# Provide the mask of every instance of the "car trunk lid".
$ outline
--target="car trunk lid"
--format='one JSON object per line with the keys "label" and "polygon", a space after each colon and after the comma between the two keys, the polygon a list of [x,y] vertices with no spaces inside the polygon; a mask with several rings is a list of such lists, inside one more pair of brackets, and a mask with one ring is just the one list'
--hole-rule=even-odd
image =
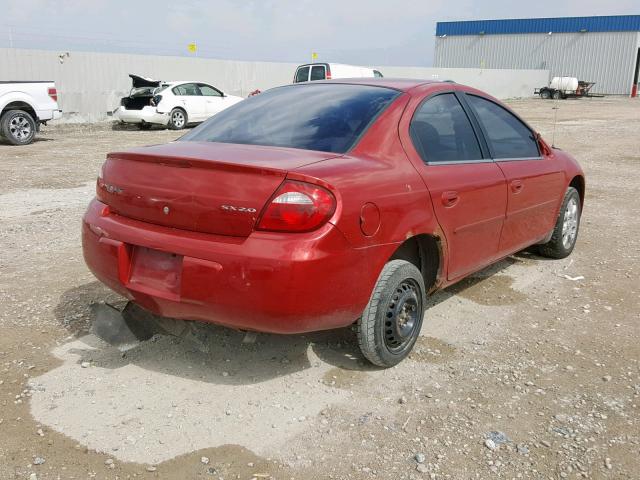
{"label": "car trunk lid", "polygon": [[128,74],[132,81],[132,88],[153,87],[159,87],[162,82],[158,80],[154,80],[149,78],[133,74]]}
{"label": "car trunk lid", "polygon": [[151,101],[154,95],[155,90],[162,85],[162,81],[152,79],[133,74],[128,75],[130,76],[132,83],[132,87],[127,97],[122,97],[120,103],[125,109],[132,110],[140,110],[149,105],[153,105]]}
{"label": "car trunk lid", "polygon": [[312,163],[335,157],[335,154],[292,149],[218,143],[186,141],[109,153],[98,182],[97,197],[108,205],[112,213],[159,225],[198,232],[245,237],[251,233],[262,209],[284,179],[288,171]]}

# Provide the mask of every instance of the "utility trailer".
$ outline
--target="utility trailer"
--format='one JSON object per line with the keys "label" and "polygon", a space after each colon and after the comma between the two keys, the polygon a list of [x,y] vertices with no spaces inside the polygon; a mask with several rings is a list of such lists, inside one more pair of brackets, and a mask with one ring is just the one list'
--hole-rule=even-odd
{"label": "utility trailer", "polygon": [[564,99],[569,98],[596,97],[600,98],[605,96],[600,94],[594,94],[590,93],[591,88],[595,85],[595,82],[590,82],[579,80],[574,77],[553,77],[548,86],[534,89],[534,94],[537,95],[544,99]]}

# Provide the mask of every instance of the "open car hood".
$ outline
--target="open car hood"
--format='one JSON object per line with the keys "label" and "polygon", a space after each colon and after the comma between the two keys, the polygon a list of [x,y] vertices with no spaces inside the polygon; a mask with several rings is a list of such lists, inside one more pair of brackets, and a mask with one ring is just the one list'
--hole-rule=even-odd
{"label": "open car hood", "polygon": [[132,80],[132,88],[153,87],[159,87],[162,82],[158,80],[155,80],[137,75],[133,74],[129,74],[129,76]]}

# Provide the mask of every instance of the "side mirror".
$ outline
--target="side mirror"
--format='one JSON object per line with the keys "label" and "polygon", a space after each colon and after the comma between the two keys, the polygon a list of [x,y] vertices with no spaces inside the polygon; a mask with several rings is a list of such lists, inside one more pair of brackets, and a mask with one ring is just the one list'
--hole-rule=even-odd
{"label": "side mirror", "polygon": [[540,133],[536,132],[535,132],[534,136],[537,144],[541,153],[545,156],[547,156],[552,155],[552,151],[543,139]]}

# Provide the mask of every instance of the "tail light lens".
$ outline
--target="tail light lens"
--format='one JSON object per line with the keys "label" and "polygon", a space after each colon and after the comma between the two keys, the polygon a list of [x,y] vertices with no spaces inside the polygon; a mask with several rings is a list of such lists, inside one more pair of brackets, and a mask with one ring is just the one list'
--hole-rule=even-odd
{"label": "tail light lens", "polygon": [[273,196],[257,223],[257,229],[267,231],[296,232],[305,232],[317,229],[331,218],[336,208],[336,200],[333,194],[324,188],[316,185],[297,181],[285,181]]}
{"label": "tail light lens", "polygon": [[58,98],[57,94],[57,90],[54,86],[53,88],[48,88],[48,95],[52,100],[57,102]]}
{"label": "tail light lens", "polygon": [[332,79],[332,77],[331,70],[329,65],[327,65],[326,68],[326,79],[328,80]]}

